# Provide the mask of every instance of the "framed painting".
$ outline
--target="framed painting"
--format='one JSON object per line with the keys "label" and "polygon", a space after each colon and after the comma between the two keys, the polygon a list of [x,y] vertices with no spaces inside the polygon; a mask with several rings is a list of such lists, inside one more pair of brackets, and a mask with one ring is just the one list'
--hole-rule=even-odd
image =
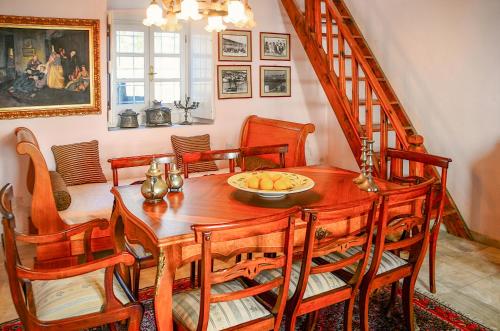
{"label": "framed painting", "polygon": [[99,45],[99,20],[47,18],[0,15],[0,119],[96,114],[101,112]]}
{"label": "framed painting", "polygon": [[218,75],[218,98],[221,99],[248,98],[252,98],[252,89],[251,66],[249,65],[232,66],[226,65],[220,65],[217,67]]}
{"label": "framed painting", "polygon": [[239,30],[226,30],[219,33],[219,61],[238,61],[243,62],[252,61],[252,35],[251,31]]}
{"label": "framed painting", "polygon": [[260,97],[291,97],[291,66],[260,66]]}
{"label": "framed painting", "polygon": [[282,34],[266,32],[260,32],[260,52],[261,60],[290,61],[290,34]]}

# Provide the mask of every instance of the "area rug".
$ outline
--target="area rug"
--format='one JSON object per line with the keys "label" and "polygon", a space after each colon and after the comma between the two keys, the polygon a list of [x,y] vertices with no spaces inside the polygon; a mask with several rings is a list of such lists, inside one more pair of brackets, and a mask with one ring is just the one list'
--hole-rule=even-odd
{"label": "area rug", "polygon": [[[492,330],[473,320],[465,316],[461,313],[421,293],[415,292],[414,302],[416,321],[419,330],[464,330],[468,331],[475,330]],[[395,306],[390,317],[385,316],[385,308],[389,302],[390,294],[390,288],[385,288],[375,292],[371,297],[369,311],[370,329],[383,331],[392,330],[404,330],[403,315],[402,308],[400,304],[400,296],[398,302]],[[343,310],[343,304],[338,304],[321,310],[317,325],[315,329],[319,331],[332,330],[342,330]],[[152,298],[154,294],[154,288],[147,288],[141,291],[139,298],[144,306],[144,317],[141,326],[141,331],[156,331],[154,316],[154,307]],[[0,331],[19,331],[24,329],[19,320],[14,320],[0,325]],[[189,279],[180,280],[175,283],[175,291],[180,291],[189,288]],[[359,318],[357,305],[354,312],[353,329],[359,331]],[[296,330],[304,330],[305,318],[299,318],[297,325]],[[92,331],[108,331],[107,327],[93,329]]]}

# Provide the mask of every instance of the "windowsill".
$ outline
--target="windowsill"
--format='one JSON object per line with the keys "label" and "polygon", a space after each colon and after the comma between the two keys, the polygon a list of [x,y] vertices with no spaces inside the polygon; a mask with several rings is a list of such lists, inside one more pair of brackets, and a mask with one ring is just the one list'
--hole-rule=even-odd
{"label": "windowsill", "polygon": [[136,128],[128,128],[112,127],[108,127],[108,131],[113,131],[130,130],[145,129],[166,128],[188,127],[192,126],[203,125],[210,125],[214,124],[215,121],[213,120],[197,118],[193,118],[193,120],[192,124],[188,125],[182,125],[178,123],[175,123],[171,125],[167,125],[149,126],[143,124]]}

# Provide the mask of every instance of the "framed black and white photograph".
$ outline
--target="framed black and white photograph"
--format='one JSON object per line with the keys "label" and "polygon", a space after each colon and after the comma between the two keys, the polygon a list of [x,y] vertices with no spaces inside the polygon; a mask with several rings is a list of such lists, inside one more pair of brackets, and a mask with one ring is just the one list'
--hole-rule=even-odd
{"label": "framed black and white photograph", "polygon": [[219,33],[219,61],[252,61],[252,36],[251,31],[237,30],[227,30]]}
{"label": "framed black and white photograph", "polygon": [[260,32],[260,54],[261,60],[275,60],[290,61],[290,34],[282,34],[266,32]]}
{"label": "framed black and white photograph", "polygon": [[250,65],[238,65],[234,66],[224,65],[220,65],[217,67],[218,71],[218,98],[221,99],[246,98],[252,98],[252,90],[251,67]]}
{"label": "framed black and white photograph", "polygon": [[291,66],[260,66],[260,97],[291,97]]}

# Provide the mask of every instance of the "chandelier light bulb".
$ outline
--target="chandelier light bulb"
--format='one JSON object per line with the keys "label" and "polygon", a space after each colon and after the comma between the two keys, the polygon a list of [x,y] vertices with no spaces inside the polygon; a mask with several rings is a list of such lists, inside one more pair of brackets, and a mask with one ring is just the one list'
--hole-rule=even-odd
{"label": "chandelier light bulb", "polygon": [[165,24],[162,25],[161,28],[164,31],[173,32],[181,30],[182,26],[178,21],[177,17],[174,12],[169,12],[167,15],[166,19]]}
{"label": "chandelier light bulb", "polygon": [[246,19],[245,11],[245,7],[241,1],[239,0],[230,0],[228,4],[228,15],[226,21],[227,22],[236,23],[242,21]]}
{"label": "chandelier light bulb", "polygon": [[220,32],[226,30],[227,26],[223,24],[223,21],[221,16],[209,16],[208,19],[208,24],[205,28],[206,31],[211,32]]}
{"label": "chandelier light bulb", "polygon": [[153,0],[147,9],[146,13],[148,17],[144,20],[147,22],[142,21],[145,25],[149,24],[149,26],[153,24],[159,25],[162,23],[163,19],[162,15],[163,13],[162,9],[156,2],[156,0]]}
{"label": "chandelier light bulb", "polygon": [[199,5],[197,1],[198,0],[183,0],[181,3],[181,11],[178,16],[179,19],[187,20],[190,18],[194,20],[198,20],[202,18],[202,15],[200,15],[199,10]]}

